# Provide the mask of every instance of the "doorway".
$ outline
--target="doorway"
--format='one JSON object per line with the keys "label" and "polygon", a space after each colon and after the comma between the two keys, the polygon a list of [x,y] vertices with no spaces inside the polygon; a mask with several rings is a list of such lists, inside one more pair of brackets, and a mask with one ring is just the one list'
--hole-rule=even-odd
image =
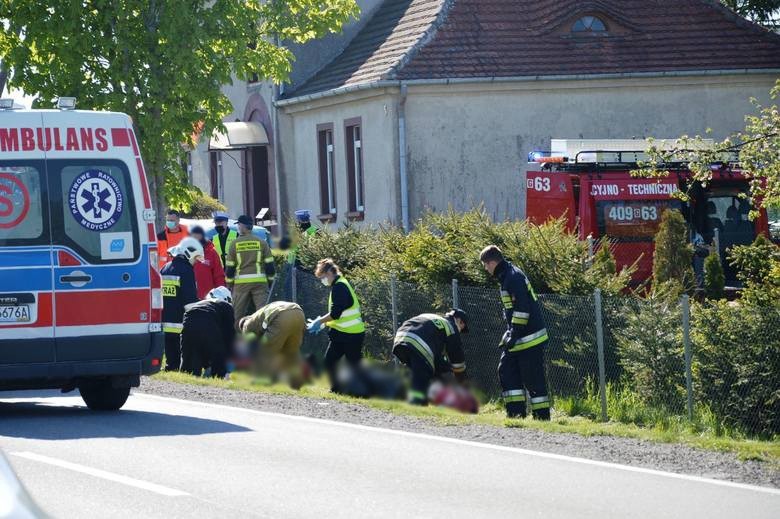
{"label": "doorway", "polygon": [[251,148],[246,151],[246,163],[248,166],[245,177],[244,196],[244,204],[246,208],[246,213],[254,218],[261,209],[270,207],[270,192],[268,158],[268,146],[259,146]]}

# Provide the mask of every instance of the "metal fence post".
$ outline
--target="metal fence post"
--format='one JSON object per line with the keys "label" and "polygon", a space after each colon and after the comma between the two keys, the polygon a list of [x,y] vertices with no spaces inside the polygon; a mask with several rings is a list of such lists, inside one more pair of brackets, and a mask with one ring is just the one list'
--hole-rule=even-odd
{"label": "metal fence post", "polygon": [[595,244],[593,236],[589,234],[587,237],[588,253],[588,258],[587,262],[588,266],[592,266],[595,250]]}
{"label": "metal fence post", "polygon": [[692,357],[690,335],[690,299],[688,295],[684,294],[681,299],[682,313],[683,338],[684,346],[685,372],[687,401],[687,411],[689,420],[693,420],[693,403],[692,380]]}
{"label": "metal fence post", "polygon": [[391,275],[390,279],[391,297],[391,305],[392,319],[393,335],[398,329],[398,322],[397,299],[397,288],[396,279],[395,275]]}
{"label": "metal fence post", "polygon": [[452,308],[459,308],[458,283],[458,279],[452,279]]}
{"label": "metal fence post", "polygon": [[291,270],[291,294],[292,302],[298,303],[297,302],[297,269],[294,265]]}
{"label": "metal fence post", "polygon": [[594,294],[596,325],[596,335],[599,377],[599,389],[601,404],[601,417],[602,421],[608,421],[607,408],[606,383],[605,368],[604,339],[603,333],[602,310],[602,298],[600,289],[595,289]]}

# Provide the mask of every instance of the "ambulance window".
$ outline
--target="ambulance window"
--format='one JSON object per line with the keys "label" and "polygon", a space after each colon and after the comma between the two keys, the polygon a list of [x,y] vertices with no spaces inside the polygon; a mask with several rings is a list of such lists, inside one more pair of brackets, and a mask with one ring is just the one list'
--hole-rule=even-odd
{"label": "ambulance window", "polygon": [[54,223],[54,243],[71,247],[91,263],[133,262],[137,258],[140,250],[133,192],[127,167],[121,161],[98,161],[87,163],[79,161],[49,161],[48,171],[59,191],[60,208],[53,210],[57,217]]}
{"label": "ambulance window", "polygon": [[46,223],[48,219],[44,210],[44,204],[45,192],[43,178],[43,161],[35,163],[14,161],[0,163],[0,246],[48,244],[49,240]]}

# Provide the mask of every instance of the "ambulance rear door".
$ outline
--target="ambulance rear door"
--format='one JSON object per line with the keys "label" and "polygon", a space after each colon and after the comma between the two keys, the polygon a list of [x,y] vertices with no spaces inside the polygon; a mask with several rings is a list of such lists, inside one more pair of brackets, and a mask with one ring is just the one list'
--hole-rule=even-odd
{"label": "ambulance rear door", "polygon": [[52,242],[55,253],[54,275],[56,323],[56,349],[58,361],[77,361],[140,358],[149,352],[150,292],[150,274],[145,240],[141,242],[141,221],[139,208],[143,207],[140,187],[135,169],[135,160],[127,133],[128,117],[121,114],[93,112],[62,111],[45,113],[44,118],[58,137],[47,155],[48,180],[51,203]]}
{"label": "ambulance rear door", "polygon": [[49,198],[44,146],[37,146],[38,136],[45,136],[41,114],[35,111],[0,111],[0,379],[2,379],[2,365],[51,362],[55,360],[52,263],[52,255],[49,220]]}

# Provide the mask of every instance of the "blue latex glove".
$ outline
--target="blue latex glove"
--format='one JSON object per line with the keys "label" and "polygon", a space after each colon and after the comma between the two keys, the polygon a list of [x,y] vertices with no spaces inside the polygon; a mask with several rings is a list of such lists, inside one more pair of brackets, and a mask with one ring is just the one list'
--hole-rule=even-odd
{"label": "blue latex glove", "polygon": [[307,332],[310,334],[315,335],[321,332],[324,327],[319,318],[315,319],[309,319],[307,326]]}

